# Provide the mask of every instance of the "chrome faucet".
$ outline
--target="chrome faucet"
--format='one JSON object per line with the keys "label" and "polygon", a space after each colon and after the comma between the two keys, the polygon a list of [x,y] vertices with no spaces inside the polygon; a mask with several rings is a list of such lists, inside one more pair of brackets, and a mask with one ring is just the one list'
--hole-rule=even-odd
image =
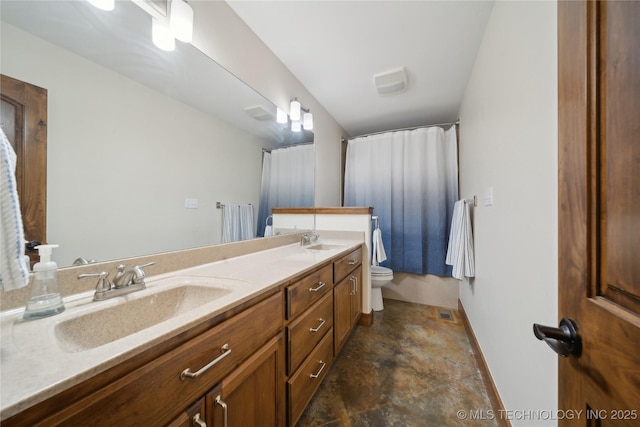
{"label": "chrome faucet", "polygon": [[316,242],[319,238],[319,235],[315,232],[311,232],[303,235],[301,239],[300,245],[303,246],[312,242]]}
{"label": "chrome faucet", "polygon": [[128,270],[126,270],[126,266],[122,264],[117,267],[117,273],[113,280],[113,285],[117,288],[121,288],[133,285],[144,284],[144,279],[146,275],[143,268],[156,264],[152,262],[141,266],[135,266]]}
{"label": "chrome faucet", "polygon": [[108,279],[109,272],[82,274],[78,275],[78,279],[93,277],[99,277],[94,296],[94,301],[100,301],[123,295],[140,290],[146,289],[146,285],[144,281],[146,275],[143,268],[156,264],[153,262],[139,266],[135,266],[128,270],[124,265],[117,266],[118,271],[112,283]]}

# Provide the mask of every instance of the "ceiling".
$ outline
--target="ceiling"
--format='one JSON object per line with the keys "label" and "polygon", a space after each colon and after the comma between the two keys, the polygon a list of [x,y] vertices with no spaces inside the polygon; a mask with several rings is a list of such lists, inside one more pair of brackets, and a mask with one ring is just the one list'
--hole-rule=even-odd
{"label": "ceiling", "polygon": [[[379,1],[375,0],[345,1],[310,0],[280,1],[264,0],[260,1],[226,0],[230,6],[351,136],[402,128],[452,122],[456,120],[464,91],[493,6],[493,1]],[[373,83],[373,75],[404,66],[408,76],[408,88],[401,94],[379,96]]]}

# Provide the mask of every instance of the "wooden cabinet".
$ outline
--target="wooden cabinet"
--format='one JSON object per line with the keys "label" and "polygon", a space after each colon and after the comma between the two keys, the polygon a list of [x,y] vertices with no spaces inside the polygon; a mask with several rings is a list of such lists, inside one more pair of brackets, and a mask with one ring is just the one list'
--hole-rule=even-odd
{"label": "wooden cabinet", "polygon": [[37,408],[34,412],[26,411],[7,421],[7,426],[18,425],[74,426],[86,425],[89,419],[92,426],[139,425],[165,425],[172,422],[188,408],[228,375],[240,364],[281,331],[282,325],[283,302],[281,293],[277,293],[234,316],[161,356],[102,387],[63,408],[57,407],[55,412],[49,414]]}
{"label": "wooden cabinet", "polygon": [[336,284],[334,288],[334,350],[336,354],[340,351],[353,328],[357,322],[362,311],[362,270],[361,261],[362,249],[360,248],[334,262],[334,272],[336,279]]}
{"label": "wooden cabinet", "polygon": [[238,308],[198,325],[183,335],[151,348],[113,368],[48,399],[2,422],[3,427],[24,426],[90,426],[145,425],[178,427],[197,426],[217,426],[240,427],[250,426],[279,427],[295,424],[329,370],[335,355],[345,342],[361,312],[362,246],[346,255],[327,260],[311,271],[293,278],[267,298],[256,297],[256,303],[245,303],[243,311]]}

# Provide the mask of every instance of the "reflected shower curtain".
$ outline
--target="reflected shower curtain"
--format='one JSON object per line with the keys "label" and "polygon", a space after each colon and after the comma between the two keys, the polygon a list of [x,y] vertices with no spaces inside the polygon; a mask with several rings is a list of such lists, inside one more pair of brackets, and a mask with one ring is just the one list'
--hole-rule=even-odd
{"label": "reflected shower curtain", "polygon": [[447,131],[439,127],[430,127],[407,131],[396,131],[355,138],[348,141],[345,174],[345,206],[372,206],[379,222],[388,259],[381,264],[399,272],[451,276],[451,268],[445,262],[450,227],[454,204],[458,198],[458,175],[456,130],[453,126]]}
{"label": "reflected shower curtain", "polygon": [[258,217],[257,236],[263,237],[267,218],[271,213],[272,207],[309,207],[314,205],[314,144],[307,144],[272,150],[271,153],[265,152],[263,158],[263,166]]}

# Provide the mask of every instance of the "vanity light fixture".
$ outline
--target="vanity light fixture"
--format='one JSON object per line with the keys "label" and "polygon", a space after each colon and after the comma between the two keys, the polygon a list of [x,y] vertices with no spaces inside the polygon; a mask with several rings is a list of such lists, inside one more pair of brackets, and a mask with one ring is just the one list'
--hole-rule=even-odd
{"label": "vanity light fixture", "polygon": [[172,0],[171,3],[169,25],[174,37],[179,40],[186,43],[191,43],[193,34],[193,30],[194,12],[190,5],[184,0]]}
{"label": "vanity light fixture", "polygon": [[162,22],[158,19],[152,16],[152,40],[155,45],[162,50],[167,51],[171,51],[175,50],[175,39],[168,25]]}
{"label": "vanity light fixture", "polygon": [[[291,131],[296,132],[300,132],[303,126],[305,130],[309,130],[313,129],[313,118],[312,114],[309,109],[305,107],[295,98],[290,102],[290,110],[289,115],[291,122]],[[285,124],[286,122],[280,122]]]}
{"label": "vanity light fixture", "polygon": [[88,2],[99,9],[106,11],[112,11],[114,8],[115,4],[115,0],[88,0]]}
{"label": "vanity light fixture", "polygon": [[277,123],[284,124],[285,124],[288,122],[288,118],[286,113],[281,109],[278,107],[277,106],[276,117]]}
{"label": "vanity light fixture", "polygon": [[313,118],[312,113],[306,111],[303,115],[302,126],[303,126],[305,130],[312,130],[313,128]]}
{"label": "vanity light fixture", "polygon": [[299,121],[300,121],[301,117],[301,105],[297,98],[293,98],[295,99],[291,101],[290,106],[290,110],[289,114],[292,121],[292,122]]}

